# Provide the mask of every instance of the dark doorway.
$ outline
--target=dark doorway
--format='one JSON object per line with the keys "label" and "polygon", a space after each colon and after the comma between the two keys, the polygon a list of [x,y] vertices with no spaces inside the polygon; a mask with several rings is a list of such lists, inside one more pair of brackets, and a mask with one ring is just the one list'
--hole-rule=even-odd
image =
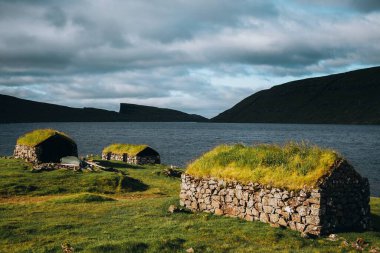
{"label": "dark doorway", "polygon": [[39,148],[41,148],[41,153],[39,157],[39,160],[44,163],[50,162],[54,162],[55,163],[60,162],[61,157],[70,156],[78,156],[77,148],[76,144],[72,141],[63,136],[59,135],[54,135],[38,145]]}

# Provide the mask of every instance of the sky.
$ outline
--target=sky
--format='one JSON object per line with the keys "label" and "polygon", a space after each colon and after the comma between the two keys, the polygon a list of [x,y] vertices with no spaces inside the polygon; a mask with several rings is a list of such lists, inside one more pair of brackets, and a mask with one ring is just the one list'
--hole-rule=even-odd
{"label": "sky", "polygon": [[121,102],[170,108],[212,117],[231,107],[246,97],[256,92],[288,81],[380,65],[380,0],[278,0],[274,1],[224,0],[68,0],[32,0],[0,0],[0,93],[32,100],[76,107],[94,107],[118,111]]}

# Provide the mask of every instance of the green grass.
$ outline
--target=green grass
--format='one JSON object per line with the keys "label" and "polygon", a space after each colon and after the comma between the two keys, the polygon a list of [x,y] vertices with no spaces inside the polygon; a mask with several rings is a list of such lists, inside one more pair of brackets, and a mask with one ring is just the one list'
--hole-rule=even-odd
{"label": "green grass", "polygon": [[[74,247],[76,252],[182,252],[191,247],[197,252],[349,252],[350,248],[345,249],[340,247],[341,241],[333,242],[329,241],[324,238],[312,239],[301,238],[297,232],[286,229],[273,228],[266,224],[258,222],[248,222],[237,219],[217,216],[205,213],[177,213],[171,214],[167,212],[169,205],[178,203],[180,180],[176,178],[170,178],[157,174],[166,166],[130,166],[121,162],[116,162],[111,164],[136,180],[148,186],[145,190],[104,195],[83,193],[79,194],[49,195],[47,200],[29,195],[23,196],[16,196],[0,200],[0,252],[61,252],[60,245],[66,241]],[[371,202],[374,230],[361,233],[344,233],[338,234],[351,242],[360,236],[371,245],[366,248],[375,247],[380,247],[380,199],[372,197]],[[6,170],[13,168],[25,166],[24,162],[0,159],[0,179]],[[112,201],[104,201],[95,196],[114,199]],[[29,174],[30,177],[41,174]],[[0,189],[4,185],[0,183]],[[9,169],[3,170],[4,166]]]}
{"label": "green grass", "polygon": [[74,142],[69,136],[62,132],[52,129],[38,129],[33,131],[29,132],[18,138],[17,143],[18,145],[35,146],[39,144],[54,135],[60,135]]}
{"label": "green grass", "polygon": [[30,195],[35,196],[84,192],[101,193],[115,193],[131,191],[145,190],[147,186],[139,181],[121,173],[98,171],[100,172],[83,172],[64,169],[52,171],[38,172],[32,172],[31,167],[28,163],[18,160],[5,159],[1,162],[0,171],[0,196]]}
{"label": "green grass", "polygon": [[55,198],[49,201],[56,203],[83,203],[100,202],[111,201],[115,201],[115,199],[105,196],[87,193],[82,193],[80,194],[65,196],[61,198]]}
{"label": "green grass", "polygon": [[304,143],[295,143],[291,142],[282,146],[265,144],[250,146],[246,146],[241,144],[231,145],[221,145],[216,147],[188,165],[186,172],[187,173],[197,177],[214,177],[229,180],[235,180],[246,183],[251,182],[255,182],[293,190],[305,187],[314,187],[317,183],[318,179],[330,172],[334,164],[341,158],[335,151]]}
{"label": "green grass", "polygon": [[116,144],[112,144],[104,148],[102,152],[104,153],[108,153],[110,152],[116,154],[122,155],[123,154],[127,154],[130,156],[135,156],[149,146],[145,145],[141,145],[129,144],[122,144],[118,143]]}

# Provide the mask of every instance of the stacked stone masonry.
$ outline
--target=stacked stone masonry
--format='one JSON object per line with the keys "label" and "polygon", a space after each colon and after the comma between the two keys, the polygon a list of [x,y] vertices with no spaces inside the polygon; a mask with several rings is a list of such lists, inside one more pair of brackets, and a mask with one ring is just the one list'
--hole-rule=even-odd
{"label": "stacked stone masonry", "polygon": [[182,178],[180,198],[180,205],[194,211],[202,211],[222,215],[237,217],[250,221],[259,221],[289,228],[305,233],[317,236],[340,231],[368,229],[370,221],[369,196],[369,187],[368,180],[355,172],[351,166],[343,162],[332,174],[325,178],[318,188],[305,190],[293,191],[262,185],[255,183],[244,184],[234,181],[226,181],[214,178],[197,178],[187,174],[182,174]]}
{"label": "stacked stone masonry", "polygon": [[156,161],[160,161],[160,157],[158,156],[129,156],[126,154],[103,153],[102,153],[102,159],[105,160],[113,160],[126,162],[130,164],[134,164],[138,165],[145,164],[152,164],[159,163]]}
{"label": "stacked stone masonry", "polygon": [[32,147],[24,145],[16,145],[14,151],[14,157],[22,159],[32,163],[39,163],[39,157],[42,152],[42,151],[41,147]]}

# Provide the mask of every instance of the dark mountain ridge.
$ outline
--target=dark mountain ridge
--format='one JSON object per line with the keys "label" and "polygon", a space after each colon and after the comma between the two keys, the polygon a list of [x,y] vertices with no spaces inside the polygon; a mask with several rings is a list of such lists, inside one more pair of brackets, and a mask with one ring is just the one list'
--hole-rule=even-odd
{"label": "dark mountain ridge", "polygon": [[267,123],[315,123],[338,124],[380,124],[380,67],[375,67],[321,77],[311,78],[289,82],[281,85],[275,86],[269,89],[260,91],[246,98],[231,108],[212,118],[213,122]]}
{"label": "dark mountain ridge", "polygon": [[[207,121],[208,119],[198,115],[193,115],[182,112],[163,108],[156,108],[154,116],[150,111],[144,111],[145,106],[134,105],[136,109],[140,108],[139,113],[144,115],[143,117],[133,114],[124,114],[112,111],[94,108],[77,108],[33,101],[18,98],[6,95],[0,95],[0,123],[18,123],[41,122],[118,122],[141,121],[155,121],[159,122],[182,121]],[[171,115],[165,115],[169,110]]]}
{"label": "dark mountain ridge", "polygon": [[148,121],[146,122],[153,121],[170,121],[193,122],[204,122],[209,120],[199,115],[193,114],[189,114],[176,110],[164,108],[160,108],[151,106],[138,105],[134,104],[120,103],[120,114],[124,115],[132,121]]}

